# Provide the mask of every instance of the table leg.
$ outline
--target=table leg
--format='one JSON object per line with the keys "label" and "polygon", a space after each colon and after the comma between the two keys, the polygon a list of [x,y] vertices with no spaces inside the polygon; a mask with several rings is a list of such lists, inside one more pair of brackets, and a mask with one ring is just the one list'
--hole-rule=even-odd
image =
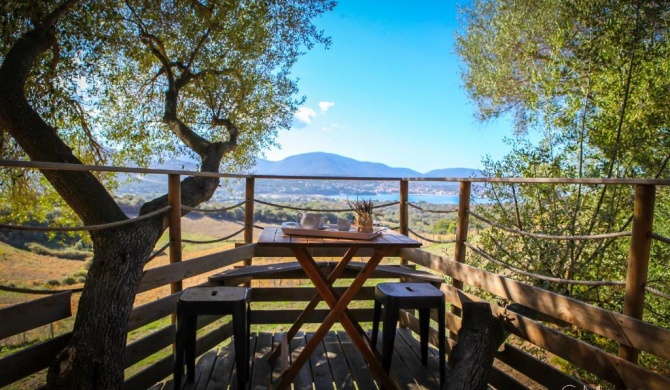
{"label": "table leg", "polygon": [[[301,327],[306,321],[307,317],[313,312],[318,304],[321,300],[321,295],[317,292],[310,301],[298,318],[287,332],[286,337],[289,343]],[[346,268],[346,266],[355,255],[357,248],[350,248],[329,275],[327,279],[327,283],[330,287],[334,282],[342,273]],[[268,361],[272,363],[282,354],[282,345],[280,344],[273,352]],[[308,252],[305,256],[309,256]]]}
{"label": "table leg", "polygon": [[387,389],[396,389],[395,385],[390,379],[363,338],[358,332],[353,320],[344,314],[347,306],[360,290],[364,283],[372,274],[379,263],[387,253],[381,249],[377,249],[346,291],[338,300],[327,283],[311,257],[304,255],[307,251],[295,251],[296,257],[318,291],[331,308],[331,311],[317,331],[293,364],[282,376],[277,388],[281,390],[288,388],[300,369],[306,362],[335,322],[339,319],[354,344],[364,357],[373,372],[381,382],[382,386]]}

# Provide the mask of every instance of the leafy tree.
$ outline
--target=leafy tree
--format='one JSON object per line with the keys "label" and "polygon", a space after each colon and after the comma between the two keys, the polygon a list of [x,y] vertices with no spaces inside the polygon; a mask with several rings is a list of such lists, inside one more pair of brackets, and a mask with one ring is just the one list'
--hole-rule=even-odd
{"label": "leafy tree", "polygon": [[433,225],[432,229],[434,234],[454,234],[456,231],[456,224],[454,219],[449,219],[441,218]]}
{"label": "leafy tree", "polygon": [[[484,160],[486,176],[595,178],[669,177],[670,141],[670,89],[669,42],[670,2],[623,0],[570,0],[566,1],[494,0],[477,0],[462,11],[462,32],[457,38],[457,50],[465,65],[462,75],[466,89],[477,106],[477,116],[480,120],[513,117],[517,137],[509,140],[514,149],[502,161]],[[582,236],[630,230],[633,189],[624,186],[534,185],[489,185],[488,194],[494,201],[493,207],[481,209],[485,216],[506,226],[525,231],[555,235]],[[518,236],[491,229],[483,232],[481,244],[492,257],[521,269],[561,279],[625,280],[628,239],[609,239],[598,241],[561,241]],[[589,288],[528,278],[529,282],[616,310],[621,308],[623,291],[615,289]],[[667,304],[649,314],[649,320],[667,324],[669,309]],[[650,274],[650,281],[667,293],[668,287],[660,274]],[[655,226],[662,231],[667,225],[667,213],[657,212]],[[668,250],[654,246],[654,256],[667,257]],[[667,199],[659,198],[657,209],[667,209]],[[661,272],[652,265],[649,272]]]}
{"label": "leafy tree", "polygon": [[[278,128],[289,128],[292,114],[302,100],[294,98],[298,88],[289,71],[301,53],[315,44],[330,44],[311,20],[334,7],[334,2],[326,0],[268,1],[242,0],[181,0],[167,1],[129,0],[120,2],[65,0],[60,2],[11,0],[0,3],[0,152],[2,158],[79,164],[136,163],[143,167],[151,160],[187,153],[200,160],[201,171],[235,170],[249,165],[256,153],[272,144]],[[168,223],[164,214],[128,225],[90,233],[95,254],[79,304],[72,339],[50,368],[47,379],[49,388],[90,389],[122,387],[126,325],[144,264]],[[114,179],[98,173],[45,170],[40,173],[4,171],[0,174],[2,198],[12,202],[12,219],[35,218],[35,209],[49,210],[60,198],[85,225],[93,225],[128,220],[109,193]],[[211,198],[219,182],[216,178],[188,178],[182,180],[182,203],[193,207]],[[144,215],[167,205],[167,195],[145,202],[139,214]]]}

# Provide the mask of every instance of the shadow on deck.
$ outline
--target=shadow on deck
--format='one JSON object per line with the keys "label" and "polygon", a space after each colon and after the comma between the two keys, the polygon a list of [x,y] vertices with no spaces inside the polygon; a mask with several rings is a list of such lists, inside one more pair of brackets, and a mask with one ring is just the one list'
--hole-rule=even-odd
{"label": "shadow on deck", "polygon": [[[310,358],[309,364],[304,365],[292,384],[294,389],[378,389],[363,358],[344,331],[330,331]],[[412,332],[406,329],[398,329],[395,343],[391,374],[392,379],[400,389],[439,389],[438,351],[430,344],[428,366],[421,366],[419,341]],[[184,385],[183,389],[237,389],[236,372],[234,362],[234,349],[231,341],[209,351],[200,357],[196,364],[195,383]],[[251,343],[253,361],[249,390],[273,389],[273,383],[280,377],[280,361],[271,364],[267,361],[272,351],[278,344],[282,333],[253,333]],[[311,336],[311,333],[299,333],[291,343],[292,357],[297,356]],[[171,376],[166,382],[157,383],[151,390],[172,390],[174,386]]]}

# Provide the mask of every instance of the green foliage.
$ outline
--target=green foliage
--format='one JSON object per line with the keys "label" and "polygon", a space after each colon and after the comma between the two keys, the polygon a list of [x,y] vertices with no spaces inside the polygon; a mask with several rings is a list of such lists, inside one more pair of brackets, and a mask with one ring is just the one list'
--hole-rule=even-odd
{"label": "green foliage", "polygon": [[[195,155],[186,138],[166,125],[164,116],[168,108],[165,94],[170,74],[179,80],[178,119],[200,137],[210,142],[225,142],[231,139],[230,122],[239,130],[236,148],[225,155],[223,165],[224,171],[235,172],[249,166],[261,151],[273,145],[278,129],[290,127],[293,113],[304,98],[297,97],[297,80],[289,73],[299,56],[316,44],[330,45],[330,40],[311,23],[319,15],[333,8],[335,3],[329,0],[308,0],[271,2],[250,0],[196,2],[135,0],[124,2],[89,1],[77,3],[60,17],[56,25],[56,41],[53,47],[41,56],[27,81],[26,94],[32,106],[70,148],[82,163],[148,166],[149,162],[177,155]],[[78,220],[39,172],[4,168],[0,172],[0,196],[9,202],[13,221],[45,220],[45,210],[63,208],[63,224],[74,224]],[[0,64],[18,38],[57,6],[54,2],[11,0],[0,4]],[[18,160],[28,158],[6,131],[0,131],[0,158]],[[109,190],[115,187],[114,177],[104,173],[94,173]],[[155,54],[159,50],[166,61],[161,62]]]}
{"label": "green foliage", "polygon": [[[621,0],[532,1],[528,0],[476,0],[462,12],[462,33],[458,36],[457,50],[465,65],[462,81],[477,106],[479,120],[513,117],[517,136],[509,141],[512,151],[501,160],[484,159],[485,175],[491,177],[622,178],[668,178],[670,154],[670,92],[665,81],[670,79],[668,56],[670,52],[670,3]],[[618,185],[603,186],[535,184],[489,184],[485,194],[495,202],[481,211],[485,217],[507,227],[527,232],[561,236],[587,236],[631,230],[634,188]],[[626,279],[630,238],[573,241],[553,240],[511,234],[483,224],[480,246],[494,258],[514,267],[537,274],[560,279],[621,281]],[[615,311],[621,311],[624,291],[620,288],[574,286],[520,275],[483,259],[474,259],[484,266],[536,285]],[[669,290],[666,261],[670,253],[669,245],[654,244],[649,267],[649,283],[667,294]],[[645,320],[667,327],[670,322],[670,306],[666,300],[648,294]],[[653,230],[668,237],[668,188],[660,188]],[[606,348],[608,341],[589,336],[589,341]],[[658,367],[658,360],[646,359],[646,367]],[[666,364],[662,371],[670,371]]]}
{"label": "green foliage", "polygon": [[433,233],[438,234],[455,234],[456,230],[456,223],[455,219],[451,219],[451,220],[442,218],[438,220],[433,226],[432,229]]}
{"label": "green foliage", "polygon": [[82,261],[92,257],[92,253],[90,252],[78,250],[72,248],[56,249],[52,249],[37,243],[31,242],[26,245],[27,249],[32,252],[37,254],[56,257],[65,259],[76,260],[80,260]]}

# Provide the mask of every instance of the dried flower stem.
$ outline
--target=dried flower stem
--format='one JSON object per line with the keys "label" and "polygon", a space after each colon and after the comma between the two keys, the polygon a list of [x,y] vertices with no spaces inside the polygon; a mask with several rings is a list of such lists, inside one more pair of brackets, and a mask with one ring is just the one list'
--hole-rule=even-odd
{"label": "dried flower stem", "polygon": [[367,200],[357,200],[352,203],[351,201],[347,200],[348,205],[356,214],[361,215],[365,214],[369,215],[373,215],[373,202],[371,199]]}

